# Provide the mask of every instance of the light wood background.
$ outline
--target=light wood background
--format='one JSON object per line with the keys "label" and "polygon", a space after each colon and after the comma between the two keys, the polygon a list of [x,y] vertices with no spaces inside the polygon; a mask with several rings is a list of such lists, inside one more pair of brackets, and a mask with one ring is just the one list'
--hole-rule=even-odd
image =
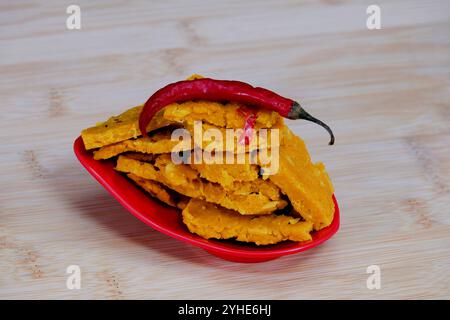
{"label": "light wood background", "polygon": [[[0,180],[0,298],[101,299],[249,298],[254,299],[369,298],[450,298],[450,288],[450,6],[450,1],[289,1],[78,1],[1,1],[0,6]],[[332,177],[342,212],[342,228],[332,240],[314,250],[262,264],[238,264],[220,260],[197,248],[183,244],[149,228],[126,211],[79,165],[72,152],[72,143],[82,129],[145,100],[154,91],[167,83],[187,77],[194,72],[215,78],[236,79],[273,89],[283,95],[300,100],[307,109],[333,127],[337,137],[336,146],[327,146],[328,136],[320,127],[304,122],[289,123],[307,142],[314,159],[324,161]],[[66,30],[66,7],[74,2],[81,7],[82,30]],[[382,30],[366,29],[366,7],[373,2],[381,6]],[[66,267],[73,264],[79,265],[82,272],[82,290],[66,289]],[[368,290],[366,268],[373,263],[381,267],[381,290]]]}

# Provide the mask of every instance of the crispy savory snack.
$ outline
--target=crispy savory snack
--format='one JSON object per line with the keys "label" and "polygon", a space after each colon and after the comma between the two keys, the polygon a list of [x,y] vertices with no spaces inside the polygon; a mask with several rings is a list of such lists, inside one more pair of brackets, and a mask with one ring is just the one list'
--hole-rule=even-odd
{"label": "crispy savory snack", "polygon": [[[288,240],[297,241],[311,241],[311,231],[325,228],[331,224],[334,216],[333,187],[323,163],[313,163],[302,139],[296,136],[284,123],[284,118],[308,120],[320,125],[330,133],[330,144],[334,144],[334,134],[328,126],[305,111],[296,101],[281,96],[269,90],[237,81],[217,80],[194,75],[187,80],[169,84],[151,96],[144,106],[138,106],[82,131],[81,135],[86,149],[93,151],[94,159],[116,162],[116,170],[123,173],[137,185],[150,195],[168,205],[182,210],[183,221],[190,231],[204,238],[227,239],[266,245]],[[174,129],[184,129],[183,134],[179,131]]]}
{"label": "crispy savory snack", "polygon": [[[130,109],[119,115],[111,117],[106,121],[95,126],[83,130],[81,134],[85,147],[88,150],[104,146],[140,136],[141,134],[139,130],[138,119],[143,106],[142,105]],[[161,111],[154,117],[147,127],[148,131],[150,131],[170,125],[172,123],[162,117],[163,111]]]}
{"label": "crispy savory snack", "polygon": [[[202,131],[195,131],[194,126],[194,122],[186,120],[183,124],[186,130],[188,130],[194,141],[201,141],[203,137],[205,140],[201,145],[195,144],[203,149],[209,146],[213,139],[208,140],[204,137],[204,133],[209,129],[217,130],[226,141],[223,143],[222,148],[218,148],[215,150],[238,154],[252,152],[267,149],[276,148],[281,144],[283,144],[283,137],[281,133],[284,126],[284,122],[283,118],[279,118],[277,122],[273,123],[272,129],[278,129],[279,131],[278,137],[274,136],[272,139],[272,131],[266,131],[265,135],[260,132],[260,130],[265,128],[254,129],[254,137],[250,140],[249,144],[238,143],[240,138],[239,131],[235,131],[230,137],[230,141],[227,140],[227,129],[232,129],[230,128],[219,127],[206,123],[202,123]],[[275,145],[271,146],[274,139]],[[242,129],[241,127],[236,129]]]}
{"label": "crispy savory snack", "polygon": [[[178,104],[171,104],[165,107],[163,117],[174,122],[182,123],[186,121],[193,122],[197,120],[219,127],[240,129],[244,127],[246,116],[238,110],[242,110],[242,105],[231,103],[224,104],[210,101],[189,101]],[[264,128],[271,128],[274,124],[278,123],[281,117],[277,112],[261,109],[256,112],[255,129]]]}
{"label": "crispy savory snack", "polygon": [[[162,110],[156,114],[147,127],[147,132],[173,124],[180,123],[187,121],[192,123],[196,120],[216,125],[220,127],[237,128],[242,128],[245,121],[245,115],[235,111],[240,107],[234,103],[225,105],[213,102],[192,101],[179,104],[175,103],[167,106]],[[140,105],[130,109],[119,115],[111,117],[106,121],[95,126],[83,130],[81,134],[85,147],[87,150],[101,147],[137,137],[141,135],[139,128],[138,119],[143,107],[144,106]],[[257,116],[255,129],[262,128],[270,128],[275,124],[279,122],[281,118],[276,112],[262,110],[257,112]]]}
{"label": "crispy savory snack", "polygon": [[287,240],[298,241],[306,241],[311,240],[312,223],[303,221],[298,218],[282,215],[268,215],[255,217],[249,216],[243,216],[236,212],[202,200],[192,198],[182,212],[183,221],[191,232],[195,233],[205,238],[230,239],[234,238],[239,241],[248,242],[253,242],[259,245],[265,245],[272,244]]}
{"label": "crispy savory snack", "polygon": [[235,163],[229,164],[207,164],[203,162],[197,164],[193,163],[190,163],[190,166],[199,172],[200,177],[204,178],[212,182],[218,183],[222,186],[227,189],[233,189],[235,182],[240,182],[245,181],[250,182],[258,179],[259,175],[259,167],[255,164],[251,164],[246,158],[246,163],[242,164]]}
{"label": "crispy savory snack", "polygon": [[320,163],[315,165],[311,161],[309,154],[302,139],[292,133],[286,126],[284,131],[285,143],[280,148],[279,158],[280,157],[279,169],[277,173],[269,176],[269,179],[283,191],[288,197],[293,206],[302,216],[307,221],[313,222],[315,230],[319,230],[331,224],[334,213],[334,204],[332,198],[334,190],[328,175],[325,170],[324,165]]}
{"label": "crispy savory snack", "polygon": [[[111,158],[125,152],[136,152],[152,154],[166,153],[170,153],[176,145],[182,150],[188,150],[193,148],[194,144],[194,123],[187,119],[184,124],[192,137],[191,144],[188,140],[182,146],[180,141],[171,139],[172,130],[158,132],[149,137],[130,138],[126,140],[106,145],[94,151],[94,159],[99,160]],[[235,134],[232,145],[225,144],[223,147],[223,152],[237,153],[255,151],[260,149],[271,148],[270,131],[266,137],[262,135],[254,139],[250,145],[239,145],[238,138]],[[226,129],[203,123],[202,126],[202,133],[210,129],[216,129],[220,131],[223,137],[226,137]],[[109,130],[117,132],[123,138],[122,130],[116,122],[116,125],[112,124],[107,125],[113,127]],[[282,128],[284,125],[281,118],[278,122],[274,124],[274,128]],[[91,141],[87,143],[93,143],[90,139],[92,136],[91,129],[90,133],[86,133],[87,138],[83,141]],[[160,120],[159,125],[163,123],[168,126],[170,122],[164,122]],[[105,135],[105,141],[112,137]],[[201,147],[207,146],[209,142],[205,142]],[[198,138],[200,142],[202,137]]]}
{"label": "crispy savory snack", "polygon": [[137,160],[144,162],[154,162],[156,156],[152,154],[148,154],[136,152],[126,152],[125,155],[129,158]]}
{"label": "crispy savory snack", "polygon": [[[105,146],[94,152],[94,159],[98,160],[103,159],[108,159],[124,152],[136,152],[150,154],[170,153],[179,142],[179,141],[171,141],[171,132],[167,131],[159,132],[152,136],[143,137],[136,139],[131,139]],[[191,149],[191,145],[181,149],[186,150]]]}
{"label": "crispy savory snack", "polygon": [[149,193],[154,197],[171,206],[176,207],[183,209],[185,208],[189,200],[189,198],[167,188],[161,184],[157,182],[152,180],[144,179],[131,173],[126,175],[143,189]]}
{"label": "crispy savory snack", "polygon": [[288,203],[284,200],[272,200],[261,192],[249,192],[246,194],[233,193],[225,190],[224,188],[217,184],[202,180],[196,171],[189,166],[183,164],[177,165],[171,162],[170,155],[164,154],[157,157],[154,165],[142,162],[122,156],[119,156],[117,163],[116,170],[127,173],[132,173],[142,178],[146,179],[155,180],[162,183],[168,187],[186,196],[204,199],[207,201],[219,204],[226,208],[233,209],[244,215],[269,214],[279,209],[284,208]]}
{"label": "crispy savory snack", "polygon": [[205,178],[206,180],[220,184],[226,191],[230,191],[236,194],[249,194],[255,192],[259,192],[267,196],[272,200],[276,200],[280,199],[281,195],[280,189],[275,184],[270,181],[259,178],[258,171],[259,171],[258,167],[254,168],[254,165],[244,164],[213,164],[207,165],[203,164],[190,164],[190,166],[196,170],[202,178]]}

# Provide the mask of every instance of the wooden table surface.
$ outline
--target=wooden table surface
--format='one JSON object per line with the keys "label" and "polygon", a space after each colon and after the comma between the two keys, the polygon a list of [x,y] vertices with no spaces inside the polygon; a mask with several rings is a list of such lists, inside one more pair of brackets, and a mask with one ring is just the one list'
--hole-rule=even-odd
{"label": "wooden table surface", "polygon": [[[0,75],[1,118],[0,135],[0,298],[101,299],[249,298],[256,299],[369,298],[450,298],[450,1],[380,1],[382,30],[368,30],[366,26],[366,7],[373,1],[119,1],[75,1],[81,8],[81,30],[67,30],[66,23],[68,1],[5,1],[0,4]],[[192,73],[225,79],[231,78],[270,88],[286,96],[300,99],[306,108],[333,127],[338,140],[334,147],[327,146],[327,133],[318,126],[301,121],[288,123],[307,143],[314,160],[325,162],[333,181],[342,212],[342,226],[337,235],[324,245],[307,252],[260,264],[238,264],[217,259],[200,249],[183,244],[144,225],[125,210],[80,166],[72,151],[72,143],[82,129],[143,101],[164,84],[187,77]],[[81,290],[69,290],[66,286],[66,267],[77,264],[81,270]],[[381,272],[381,289],[369,290],[366,285],[368,265],[379,265]]]}

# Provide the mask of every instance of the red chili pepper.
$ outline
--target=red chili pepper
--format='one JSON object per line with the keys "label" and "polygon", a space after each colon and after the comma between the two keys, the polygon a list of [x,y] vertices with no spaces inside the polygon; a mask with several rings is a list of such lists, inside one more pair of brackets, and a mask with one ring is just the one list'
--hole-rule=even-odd
{"label": "red chili pepper", "polygon": [[330,145],[334,144],[334,136],[331,130],[326,124],[310,115],[302,108],[298,102],[283,97],[269,90],[259,87],[255,87],[243,82],[231,80],[218,80],[207,78],[200,78],[202,79],[188,80],[172,83],[160,89],[151,96],[145,104],[139,119],[139,127],[142,134],[146,135],[146,127],[156,113],[163,108],[171,103],[195,100],[226,101],[232,101],[252,106],[260,107],[275,111],[285,118],[294,119],[302,119],[314,122],[325,128],[330,134]]}

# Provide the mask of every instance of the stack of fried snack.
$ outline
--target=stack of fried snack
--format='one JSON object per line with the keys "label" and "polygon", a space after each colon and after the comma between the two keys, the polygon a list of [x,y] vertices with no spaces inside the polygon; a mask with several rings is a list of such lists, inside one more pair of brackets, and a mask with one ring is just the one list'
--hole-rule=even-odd
{"label": "stack of fried snack", "polygon": [[[204,238],[229,239],[261,245],[272,244],[287,240],[296,241],[309,241],[313,230],[319,230],[331,224],[334,214],[333,187],[322,163],[312,163],[304,142],[292,133],[277,113],[265,110],[256,110],[255,130],[277,128],[280,133],[278,172],[266,175],[260,171],[261,166],[252,162],[226,164],[186,163],[177,164],[172,161],[171,153],[179,141],[171,141],[171,134],[174,129],[181,127],[194,134],[194,121],[202,121],[203,129],[215,128],[224,133],[226,128],[243,129],[247,117],[239,110],[242,106],[232,103],[221,103],[205,101],[192,101],[169,105],[156,114],[147,128],[149,136],[141,136],[138,126],[138,118],[143,106],[138,106],[95,126],[81,131],[85,149],[93,149],[94,159],[101,161],[113,158],[116,163],[116,170],[121,172],[152,196],[169,205],[180,209],[184,223],[190,231]],[[270,148],[270,140],[258,139],[255,151]],[[233,148],[224,147],[223,152],[237,156],[237,146],[239,142],[235,141]],[[186,150],[199,147],[192,143],[185,146]],[[247,145],[244,149],[248,160],[251,151]]]}

